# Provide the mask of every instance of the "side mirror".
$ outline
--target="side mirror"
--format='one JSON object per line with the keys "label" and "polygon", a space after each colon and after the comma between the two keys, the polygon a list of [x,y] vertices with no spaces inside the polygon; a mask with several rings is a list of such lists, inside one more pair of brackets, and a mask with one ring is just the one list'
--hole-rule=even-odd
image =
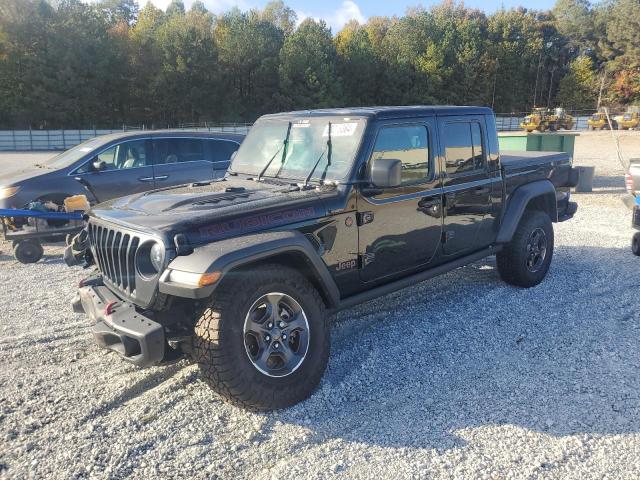
{"label": "side mirror", "polygon": [[398,159],[377,158],[372,161],[370,173],[370,181],[375,187],[384,188],[389,188],[401,186],[402,181],[402,162]]}
{"label": "side mirror", "polygon": [[106,169],[106,162],[98,160],[94,160],[92,163],[92,171],[98,172],[102,171]]}

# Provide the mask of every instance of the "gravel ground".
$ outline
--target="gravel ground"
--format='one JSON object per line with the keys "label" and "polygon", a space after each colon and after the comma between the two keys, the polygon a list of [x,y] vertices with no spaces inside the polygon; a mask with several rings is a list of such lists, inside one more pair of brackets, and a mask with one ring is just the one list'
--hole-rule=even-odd
{"label": "gravel ground", "polygon": [[[540,286],[525,291],[501,283],[492,258],[341,313],[335,321],[331,362],[320,388],[308,401],[278,413],[251,414],[225,404],[198,379],[196,367],[184,361],[169,367],[140,370],[95,347],[83,316],[72,313],[69,305],[82,272],[66,268],[58,256],[62,247],[49,248],[45,261],[31,266],[18,265],[8,254],[8,244],[0,244],[0,355],[0,478],[289,478],[296,475],[312,478],[605,478],[638,478],[640,474],[640,403],[639,302],[634,295],[639,259],[630,254],[630,213],[619,200],[625,185],[608,132],[583,133],[577,143],[576,164],[597,165],[595,192],[573,196],[581,205],[575,219],[556,226],[556,249],[550,274]],[[640,134],[628,133],[621,142],[626,156],[640,156]]]}

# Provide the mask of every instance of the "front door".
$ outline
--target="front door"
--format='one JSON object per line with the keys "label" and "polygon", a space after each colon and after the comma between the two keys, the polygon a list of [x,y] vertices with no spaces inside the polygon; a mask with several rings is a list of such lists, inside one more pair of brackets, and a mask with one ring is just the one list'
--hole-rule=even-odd
{"label": "front door", "polygon": [[[150,152],[150,143],[147,139],[126,141],[110,147],[96,155],[85,165],[77,170],[76,174],[91,187],[90,189],[97,198],[98,202],[103,202],[115,198],[150,190],[154,188],[154,178]],[[96,162],[100,163],[101,167],[98,171],[93,167]]]}
{"label": "front door", "polygon": [[364,282],[382,280],[386,277],[418,269],[432,261],[441,241],[442,221],[442,191],[439,176],[435,166],[433,136],[435,125],[428,120],[414,123],[382,124],[377,130],[375,142],[369,157],[369,162],[376,157],[402,160],[402,184],[397,187],[376,190],[365,186],[359,191],[358,206],[360,274]]}
{"label": "front door", "polygon": [[443,151],[444,169],[445,173],[443,182],[444,204],[444,243],[443,250],[445,255],[458,255],[488,246],[493,240],[493,217],[491,213],[492,186],[499,178],[498,172],[489,173],[487,164],[484,117],[461,117],[460,119],[445,117],[439,120],[439,130]]}

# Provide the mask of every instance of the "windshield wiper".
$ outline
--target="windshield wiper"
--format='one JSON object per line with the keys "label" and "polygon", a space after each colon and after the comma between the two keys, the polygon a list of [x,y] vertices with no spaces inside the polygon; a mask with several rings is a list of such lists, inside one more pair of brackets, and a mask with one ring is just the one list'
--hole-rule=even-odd
{"label": "windshield wiper", "polygon": [[305,188],[308,185],[313,175],[321,160],[327,151],[327,162],[325,168],[321,177],[321,181],[324,181],[328,169],[331,164],[331,152],[332,148],[331,133],[331,121],[328,124],[328,138],[326,147],[325,147],[315,163],[312,169],[306,178],[304,184]]}
{"label": "windshield wiper", "polygon": [[281,159],[282,163],[284,161],[284,157],[286,153],[286,149],[288,142],[292,126],[293,125],[289,121],[286,135],[282,145],[280,147],[270,159],[266,164],[261,171],[258,176],[257,181],[260,181],[262,177],[265,173],[273,161],[280,152],[283,151],[283,154]]}

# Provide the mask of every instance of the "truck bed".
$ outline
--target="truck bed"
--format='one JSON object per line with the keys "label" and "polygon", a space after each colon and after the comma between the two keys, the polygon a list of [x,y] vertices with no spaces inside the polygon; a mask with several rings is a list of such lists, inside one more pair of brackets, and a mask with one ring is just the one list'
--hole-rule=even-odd
{"label": "truck bed", "polygon": [[506,151],[501,153],[501,163],[507,172],[509,169],[519,169],[526,167],[536,166],[546,164],[553,164],[558,165],[571,162],[570,157],[566,152],[546,152],[524,151]]}
{"label": "truck bed", "polygon": [[558,207],[558,218],[569,218],[574,213],[570,211],[569,198],[569,186],[572,182],[571,175],[571,157],[565,152],[537,152],[524,151],[520,152],[503,152],[500,158],[504,181],[505,194],[507,201],[511,194],[520,186],[540,180],[550,180],[556,190],[556,199]]}

